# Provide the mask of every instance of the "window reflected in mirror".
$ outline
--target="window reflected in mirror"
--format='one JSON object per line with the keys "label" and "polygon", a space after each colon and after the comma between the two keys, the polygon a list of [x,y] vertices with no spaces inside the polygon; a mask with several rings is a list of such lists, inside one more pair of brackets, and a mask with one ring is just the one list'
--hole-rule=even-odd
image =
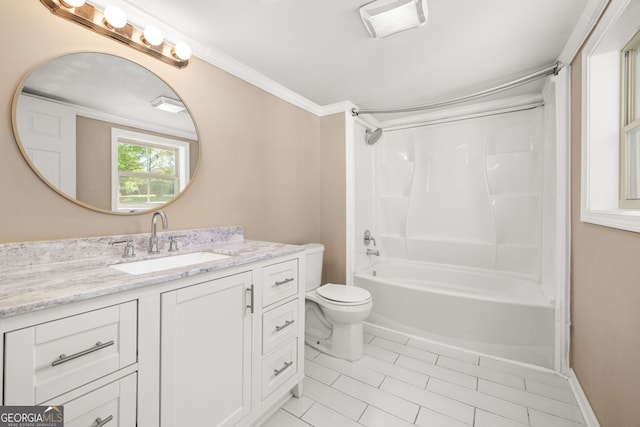
{"label": "window reflected in mirror", "polygon": [[116,178],[112,187],[113,195],[113,210],[128,212],[153,209],[158,207],[170,201],[186,187],[187,177],[182,171],[189,171],[189,143],[120,129],[112,129],[113,147],[113,155],[118,160],[113,162],[114,168],[112,175]]}

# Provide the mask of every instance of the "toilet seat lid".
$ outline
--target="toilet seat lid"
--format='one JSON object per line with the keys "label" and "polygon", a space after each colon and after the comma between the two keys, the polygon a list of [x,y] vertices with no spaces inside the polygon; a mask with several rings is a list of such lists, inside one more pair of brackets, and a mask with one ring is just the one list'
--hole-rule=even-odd
{"label": "toilet seat lid", "polygon": [[333,284],[327,284],[317,289],[317,294],[324,299],[341,303],[363,303],[368,302],[371,298],[370,293],[365,289],[354,286],[350,286]]}

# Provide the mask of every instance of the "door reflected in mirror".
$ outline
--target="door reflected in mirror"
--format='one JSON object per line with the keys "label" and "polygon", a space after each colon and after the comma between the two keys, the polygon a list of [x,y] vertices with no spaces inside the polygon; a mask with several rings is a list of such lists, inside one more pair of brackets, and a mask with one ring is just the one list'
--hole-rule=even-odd
{"label": "door reflected in mirror", "polygon": [[140,213],[159,208],[173,201],[186,190],[197,169],[199,154],[199,145],[196,127],[183,101],[163,80],[145,68],[126,59],[108,54],[90,52],[69,54],[55,58],[38,67],[23,80],[14,97],[12,115],[14,132],[19,146],[26,160],[40,178],[61,195],[87,208],[110,213]]}

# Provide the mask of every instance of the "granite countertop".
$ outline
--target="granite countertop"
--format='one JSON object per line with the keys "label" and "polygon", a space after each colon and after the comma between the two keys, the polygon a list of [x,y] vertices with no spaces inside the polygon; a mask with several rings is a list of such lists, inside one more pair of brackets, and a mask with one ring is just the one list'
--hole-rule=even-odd
{"label": "granite countertop", "polygon": [[[150,234],[138,234],[134,235],[24,243],[0,244],[0,318],[134,289],[141,288],[174,280],[294,253],[304,250],[302,246],[260,241],[245,240],[243,227],[226,227],[210,229],[184,230],[168,233],[159,233],[161,254],[149,255],[145,248]],[[175,255],[201,251],[208,251],[231,256],[224,259],[140,275],[133,275],[108,267],[114,264],[171,256],[167,251],[169,235],[180,236],[181,249]],[[128,259],[122,258],[122,248],[108,243],[132,237],[138,256]]]}

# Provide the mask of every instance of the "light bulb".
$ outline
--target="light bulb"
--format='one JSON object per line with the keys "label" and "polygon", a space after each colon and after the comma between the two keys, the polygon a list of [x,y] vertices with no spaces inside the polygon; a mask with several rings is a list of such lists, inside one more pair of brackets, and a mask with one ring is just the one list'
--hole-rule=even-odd
{"label": "light bulb", "polygon": [[162,44],[164,39],[161,31],[157,27],[149,25],[145,28],[143,35],[141,38],[144,43],[148,45],[157,46]]}
{"label": "light bulb", "polygon": [[173,55],[179,59],[183,60],[187,60],[191,57],[192,53],[191,49],[186,43],[182,42],[178,42],[173,49]]}
{"label": "light bulb", "polygon": [[79,7],[83,6],[85,4],[85,0],[59,0],[60,2],[63,6],[68,8]]}
{"label": "light bulb", "polygon": [[125,13],[120,9],[114,6],[107,6],[104,11],[104,15],[107,25],[113,28],[123,28],[127,23],[127,19]]}

